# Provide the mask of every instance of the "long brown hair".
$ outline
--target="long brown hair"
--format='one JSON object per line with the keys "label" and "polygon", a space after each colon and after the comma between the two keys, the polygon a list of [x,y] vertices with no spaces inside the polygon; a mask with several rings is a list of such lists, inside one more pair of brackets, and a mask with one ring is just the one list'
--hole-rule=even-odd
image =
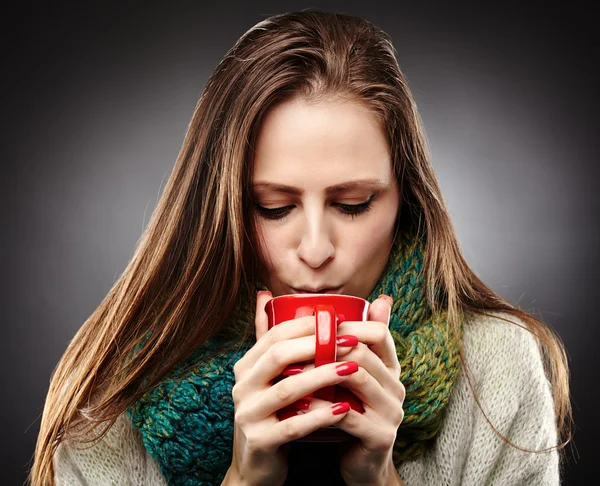
{"label": "long brown hair", "polygon": [[[257,274],[256,243],[251,211],[252,148],[266,110],[296,95],[315,102],[333,99],[356,99],[372,109],[383,122],[391,149],[394,170],[402,189],[403,204],[397,227],[416,224],[429,243],[426,258],[427,298],[434,311],[447,306],[451,328],[457,333],[458,314],[467,311],[479,314],[499,311],[522,320],[537,339],[553,392],[557,428],[564,447],[570,440],[572,416],[569,394],[569,374],[565,349],[559,337],[544,323],[505,301],[477,278],[462,256],[449,215],[431,165],[421,121],[389,36],[370,22],[353,16],[312,10],[278,15],[261,21],[242,36],[221,61],[207,83],[198,102],[174,168],[156,208],[129,264],[100,305],[76,333],[52,374],[29,480],[35,485],[54,485],[53,457],[59,443],[67,438],[86,441],[87,433],[102,423],[101,437],[116,419],[180,362],[186,359],[200,344],[221,331],[241,298],[251,298]],[[142,338],[147,338],[145,345],[138,350]],[[125,359],[137,351],[135,360]]]}

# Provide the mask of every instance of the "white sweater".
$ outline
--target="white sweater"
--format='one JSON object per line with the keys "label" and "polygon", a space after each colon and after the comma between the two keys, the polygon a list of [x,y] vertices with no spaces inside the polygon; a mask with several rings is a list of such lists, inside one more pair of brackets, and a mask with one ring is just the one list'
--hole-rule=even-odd
{"label": "white sweater", "polygon": [[[495,318],[478,317],[465,323],[464,340],[465,352],[477,395],[491,422],[501,434],[520,447],[532,450],[539,450],[555,446],[557,438],[550,384],[545,376],[539,351],[535,339],[528,331]],[[397,470],[406,486],[559,485],[559,457],[557,452],[535,454],[520,451],[502,441],[488,424],[476,403],[466,378],[461,371],[451,395],[442,428],[434,445],[416,460],[402,463]],[[57,486],[83,485],[88,486],[112,485],[121,486],[167,486],[157,464],[145,449],[139,431],[132,428],[127,418],[123,414],[100,442],[88,449],[80,449],[77,445],[62,443],[55,454],[54,461]]]}

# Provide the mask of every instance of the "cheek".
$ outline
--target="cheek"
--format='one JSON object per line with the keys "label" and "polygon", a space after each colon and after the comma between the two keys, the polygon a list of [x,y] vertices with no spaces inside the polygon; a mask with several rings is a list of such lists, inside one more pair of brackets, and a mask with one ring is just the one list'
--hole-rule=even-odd
{"label": "cheek", "polygon": [[353,236],[352,240],[361,245],[364,250],[372,252],[378,250],[383,246],[388,245],[393,237],[394,229],[394,223],[395,219],[390,217],[390,213],[382,211],[370,218],[364,225],[357,225],[353,230]]}
{"label": "cheek", "polygon": [[371,218],[365,225],[356,226],[352,229],[348,229],[347,237],[344,238],[345,242],[346,254],[351,255],[351,259],[356,267],[363,268],[367,267],[372,268],[384,265],[387,261],[394,234],[394,219],[390,218],[389,214],[383,213],[378,217]]}
{"label": "cheek", "polygon": [[352,236],[348,243],[347,250],[348,253],[353,255],[353,260],[359,265],[369,264],[380,257],[386,252],[389,246],[388,244],[389,240],[381,235],[367,232],[362,232],[352,235]]}
{"label": "cheek", "polygon": [[262,267],[267,269],[268,272],[275,270],[281,265],[281,261],[284,250],[285,241],[284,236],[275,228],[271,227],[267,224],[257,223],[257,234],[259,238],[259,260]]}

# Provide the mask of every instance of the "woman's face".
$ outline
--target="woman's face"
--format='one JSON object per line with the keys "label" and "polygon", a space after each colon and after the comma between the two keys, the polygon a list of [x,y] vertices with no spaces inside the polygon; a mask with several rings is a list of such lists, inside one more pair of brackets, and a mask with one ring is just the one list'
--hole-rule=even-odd
{"label": "woman's face", "polygon": [[257,233],[260,242],[261,280],[275,296],[310,291],[329,291],[367,298],[377,283],[387,262],[394,235],[394,226],[401,199],[398,184],[392,170],[388,143],[378,118],[361,103],[336,101],[311,105],[297,98],[276,106],[267,113],[259,132],[256,146],[253,179]]}

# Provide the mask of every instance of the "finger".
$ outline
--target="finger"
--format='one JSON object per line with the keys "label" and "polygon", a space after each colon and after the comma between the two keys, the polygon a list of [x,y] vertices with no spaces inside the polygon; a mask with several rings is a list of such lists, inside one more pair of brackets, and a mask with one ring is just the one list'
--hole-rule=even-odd
{"label": "finger", "polygon": [[348,376],[348,379],[339,384],[348,389],[361,400],[365,409],[369,408],[372,409],[382,416],[402,406],[403,401],[393,394],[386,391],[378,381],[363,368],[359,366],[356,372]]}
{"label": "finger", "polygon": [[286,377],[291,376],[301,373],[309,371],[315,367],[313,363],[307,362],[309,363],[297,363],[286,366],[280,374]]}
{"label": "finger", "polygon": [[272,299],[272,292],[262,290],[258,292],[256,300],[255,325],[256,331],[256,336],[257,342],[268,330],[268,318],[267,314],[265,310],[265,306],[268,301]]}
{"label": "finger", "polygon": [[[304,372],[315,368],[314,362],[295,362],[287,366],[282,370],[281,375],[286,376],[290,376]],[[344,345],[338,345],[336,351],[337,362],[340,357],[345,357],[351,352],[353,348],[359,344],[358,342],[349,344],[347,343]],[[355,338],[354,335],[350,337]]]}
{"label": "finger", "polygon": [[369,307],[367,320],[373,321],[377,321],[382,322],[389,326],[389,320],[393,301],[392,298],[382,293]]}
{"label": "finger", "polygon": [[395,421],[390,421],[388,416],[384,416],[384,421],[379,416],[376,420],[366,414],[362,414],[352,409],[336,424],[338,428],[359,439],[362,447],[371,451],[387,451],[391,445],[395,442],[398,428],[403,418],[403,411],[399,420],[395,417]]}
{"label": "finger", "polygon": [[397,398],[404,400],[404,392],[402,384],[400,382],[400,368],[388,368],[380,358],[365,344],[360,343],[344,356],[344,360],[357,362],[363,368],[387,391]]}
{"label": "finger", "polygon": [[266,431],[264,436],[265,447],[277,447],[282,444],[304,437],[320,428],[334,425],[340,422],[347,414],[350,409],[348,406],[327,402],[328,406],[319,407],[307,413],[301,413],[290,417],[275,424]]}
{"label": "finger", "polygon": [[383,362],[387,367],[391,369],[400,376],[400,367],[393,339],[386,324],[381,321],[345,321],[340,324],[338,328],[338,335],[353,335],[357,337],[359,342],[368,346]]}
{"label": "finger", "polygon": [[[289,376],[301,373],[307,371],[314,368],[314,363],[308,362],[296,362],[285,367],[281,373],[284,376]],[[341,360],[338,358],[344,357],[346,361],[349,360],[345,358],[352,350],[354,346],[359,345],[358,344],[346,345],[338,345],[336,351],[337,361]]]}
{"label": "finger", "polygon": [[301,413],[307,413],[310,411],[325,407],[331,407],[332,402],[312,397],[305,397],[292,403],[289,407],[292,407],[296,412]]}
{"label": "finger", "polygon": [[[252,348],[246,354],[235,366],[244,366],[243,376],[235,385],[236,396],[241,397],[278,385],[274,383],[285,368],[292,363],[297,364],[306,361],[314,361],[315,347],[315,337],[313,335],[299,338],[287,339],[277,342],[263,351],[259,348],[265,348],[266,336]],[[257,402],[253,401],[249,405],[251,410],[250,414],[253,419],[261,420],[283,406],[283,403],[272,409],[264,410],[257,407]],[[270,333],[284,324],[280,324],[269,331]],[[251,359],[257,359],[253,364]],[[242,360],[247,360],[241,365]]]}
{"label": "finger", "polygon": [[254,387],[256,386],[263,387],[267,385],[276,377],[281,374],[288,366],[297,367],[302,366],[303,362],[314,362],[315,352],[315,335],[311,335],[279,341],[270,346],[257,360],[250,373],[247,377],[247,386]]}
{"label": "finger", "polygon": [[283,322],[269,329],[245,355],[236,363],[236,368],[246,370],[253,368],[257,361],[261,357],[266,353],[272,345],[278,342],[304,336],[314,335],[315,331],[315,316],[307,316]]}
{"label": "finger", "polygon": [[[353,410],[351,410],[342,421],[337,423],[337,427],[354,436],[362,440],[366,447],[374,449],[388,445],[395,439],[395,432],[403,420],[404,412],[400,410],[401,417],[395,416],[394,419],[386,423],[379,419],[375,421],[372,415],[359,413]],[[308,414],[318,409],[326,408],[330,408],[332,404],[330,402],[313,398],[303,398],[289,406],[285,416]],[[386,430],[394,431],[392,437],[384,438]]]}
{"label": "finger", "polygon": [[[404,402],[405,396],[405,386],[400,382],[399,375],[399,371],[395,373],[384,365],[381,359],[366,345],[359,343],[356,347],[350,348],[348,353],[344,357],[344,361],[354,361],[376,380],[387,393],[400,402]],[[283,370],[281,374],[287,377],[302,373],[306,373],[315,368],[313,363],[299,363],[290,365]]]}
{"label": "finger", "polygon": [[[339,384],[350,378],[350,375],[359,369],[358,365],[352,362],[346,363],[338,363],[340,362],[323,365],[313,369],[309,372],[305,372],[288,377],[274,384],[261,394],[260,399],[251,405],[251,410],[245,411],[251,419],[255,419],[260,420],[269,415],[298,400],[307,396],[324,387]],[[343,367],[347,369],[347,372],[340,371],[341,375],[335,370]]]}

